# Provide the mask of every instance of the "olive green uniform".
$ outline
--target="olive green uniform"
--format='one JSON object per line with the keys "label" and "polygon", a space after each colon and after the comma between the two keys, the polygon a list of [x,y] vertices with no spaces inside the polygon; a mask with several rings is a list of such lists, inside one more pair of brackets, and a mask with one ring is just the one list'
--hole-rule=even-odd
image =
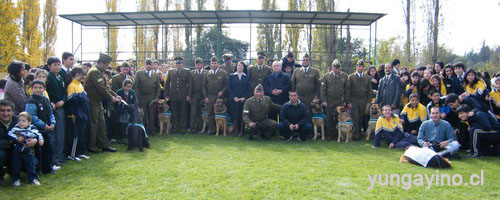
{"label": "olive green uniform", "polygon": [[231,65],[224,65],[226,64],[219,65],[219,69],[221,69],[225,70],[228,75],[235,72],[236,64],[234,63],[229,64]]}
{"label": "olive green uniform", "polygon": [[244,122],[248,125],[251,123],[256,123],[255,129],[250,127],[249,137],[252,138],[258,131],[263,139],[269,139],[275,132],[277,128],[277,122],[274,120],[268,118],[268,113],[272,110],[276,112],[280,110],[281,106],[272,102],[271,98],[267,96],[263,96],[262,98],[258,99],[254,96],[246,100],[244,104],[243,111],[243,118]]}
{"label": "olive green uniform", "polygon": [[336,128],[337,120],[337,116],[333,115],[333,114],[336,109],[336,107],[342,105],[345,101],[345,89],[347,81],[348,76],[346,73],[342,72],[336,74],[331,71],[325,74],[324,74],[321,80],[320,96],[322,102],[327,102],[327,106],[325,110],[326,120],[326,135],[328,139],[335,138],[337,134]]}
{"label": "olive green uniform", "polygon": [[190,128],[193,130],[200,130],[202,127],[202,118],[201,103],[203,99],[203,80],[204,76],[207,71],[202,69],[198,71],[195,69],[191,71],[191,88],[190,93],[189,95],[191,99],[190,110]]}
{"label": "olive green uniform", "polygon": [[358,140],[360,136],[365,135],[361,130],[366,106],[369,102],[371,98],[371,77],[363,73],[361,78],[356,72],[348,76],[348,80],[346,86],[346,102],[352,104],[351,113],[351,117],[355,128],[353,136],[355,140]]}
{"label": "olive green uniform", "polygon": [[153,134],[154,125],[154,121],[155,117],[153,112],[151,112],[149,106],[151,102],[159,97],[161,89],[159,74],[150,69],[149,75],[143,70],[136,72],[134,79],[135,80],[133,88],[137,95],[139,102],[139,106],[144,112],[144,116],[143,120],[146,124],[146,128],[149,133]]}
{"label": "olive green uniform", "polygon": [[209,100],[208,104],[209,122],[209,129],[211,133],[215,132],[215,122],[214,105],[218,97],[218,93],[221,92],[224,94],[227,89],[228,76],[225,70],[221,69],[214,70],[212,69],[205,73],[203,81],[203,86],[202,90],[204,98],[208,98]]}
{"label": "olive green uniform", "polygon": [[248,73],[250,78],[251,86],[251,90],[253,91],[258,84],[260,84],[264,85],[264,82],[266,78],[272,71],[270,67],[263,65],[261,66],[257,65],[253,65],[248,68]]}
{"label": "olive green uniform", "polygon": [[112,77],[111,82],[111,87],[112,91],[116,92],[117,90],[122,88],[123,81],[127,78],[122,74],[120,73]]}
{"label": "olive green uniform", "polygon": [[106,123],[104,117],[104,109],[102,103],[104,99],[111,101],[116,94],[108,87],[108,81],[105,77],[103,71],[98,68],[97,66],[93,66],[86,75],[86,80],[84,84],[84,88],[88,96],[90,104],[90,112],[91,124],[89,140],[89,150],[96,152],[108,147],[109,144],[106,127]]}
{"label": "olive green uniform", "polygon": [[310,105],[312,101],[315,97],[319,97],[320,93],[320,88],[321,84],[319,79],[320,79],[319,71],[309,66],[307,70],[304,67],[294,70],[291,81],[291,90],[294,90],[298,93],[300,101],[304,103],[310,112]]}
{"label": "olive green uniform", "polygon": [[170,99],[170,109],[172,113],[172,133],[182,133],[186,132],[187,126],[187,102],[186,98],[189,96],[191,88],[191,74],[189,69],[183,68],[178,69],[173,69],[169,71],[168,77],[166,81],[164,95]]}

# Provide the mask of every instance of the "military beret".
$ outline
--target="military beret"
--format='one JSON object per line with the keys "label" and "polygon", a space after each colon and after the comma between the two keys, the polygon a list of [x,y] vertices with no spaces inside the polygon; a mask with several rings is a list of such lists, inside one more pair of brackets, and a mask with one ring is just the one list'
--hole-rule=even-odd
{"label": "military beret", "polygon": [[176,64],[184,63],[183,62],[183,58],[181,57],[175,57],[174,60]]}
{"label": "military beret", "polygon": [[310,58],[308,54],[307,53],[302,57],[305,58]]}
{"label": "military beret", "polygon": [[121,66],[124,67],[130,67],[130,66],[127,62],[123,62]]}
{"label": "military beret", "polygon": [[148,65],[152,65],[152,60],[150,59],[146,59],[145,64]]}
{"label": "military beret", "polygon": [[106,63],[110,63],[112,61],[112,57],[109,56],[105,54],[100,53],[102,54],[99,54],[99,59],[98,57],[97,63],[101,62]]}
{"label": "military beret", "polygon": [[217,57],[213,56],[211,59],[211,62],[218,62]]}
{"label": "military beret", "polygon": [[363,60],[359,60],[357,63],[357,65],[365,66],[364,65],[364,61]]}
{"label": "military beret", "polygon": [[259,58],[266,58],[266,54],[263,52],[259,52],[257,53],[258,57]]}
{"label": "military beret", "polygon": [[152,63],[160,64],[159,63],[159,61],[157,60],[153,60]]}
{"label": "military beret", "polygon": [[263,92],[264,90],[263,86],[260,84],[259,84],[255,87],[254,92]]}
{"label": "military beret", "polygon": [[229,53],[225,53],[227,54],[223,54],[223,58],[226,60],[230,60],[233,56],[233,54]]}
{"label": "military beret", "polygon": [[340,67],[340,61],[337,59],[336,59],[332,62],[332,66],[338,68]]}
{"label": "military beret", "polygon": [[203,62],[202,58],[198,57],[195,59],[195,64],[202,63],[203,63]]}

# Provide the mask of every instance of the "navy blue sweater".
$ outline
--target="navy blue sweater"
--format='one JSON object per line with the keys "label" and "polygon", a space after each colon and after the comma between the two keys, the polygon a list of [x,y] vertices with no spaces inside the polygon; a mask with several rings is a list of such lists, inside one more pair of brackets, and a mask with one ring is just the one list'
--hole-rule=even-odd
{"label": "navy blue sweater", "polygon": [[303,103],[299,101],[297,105],[293,105],[292,103],[288,102],[283,105],[281,109],[280,118],[280,120],[288,126],[291,124],[298,124],[300,128],[304,126],[311,120],[311,116],[307,108]]}

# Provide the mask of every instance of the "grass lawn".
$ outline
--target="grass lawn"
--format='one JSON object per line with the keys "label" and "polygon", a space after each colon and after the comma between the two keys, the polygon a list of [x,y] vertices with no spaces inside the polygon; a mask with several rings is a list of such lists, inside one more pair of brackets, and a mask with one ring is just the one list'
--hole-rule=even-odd
{"label": "grass lawn", "polygon": [[151,148],[142,153],[136,150],[126,151],[125,145],[114,145],[120,151],[116,153],[90,154],[91,159],[80,162],[71,161],[54,175],[43,175],[41,181],[42,186],[27,185],[24,173],[21,187],[15,188],[10,186],[0,188],[0,199],[173,199],[391,199],[500,199],[500,157],[493,157],[453,161],[453,169],[439,170],[439,174],[461,174],[465,182],[469,182],[469,176],[484,170],[484,185],[476,186],[438,186],[432,185],[428,190],[426,180],[423,186],[413,186],[406,191],[401,186],[384,186],[376,185],[370,190],[369,174],[417,174],[436,174],[436,169],[428,169],[405,163],[399,163],[399,157],[403,154],[402,150],[374,149],[370,148],[371,144],[367,142],[339,143],[335,141],[313,141],[309,140],[304,143],[295,140],[286,143],[277,138],[268,141],[260,140],[250,141],[245,138],[198,135],[180,135],[156,136],[150,138]]}

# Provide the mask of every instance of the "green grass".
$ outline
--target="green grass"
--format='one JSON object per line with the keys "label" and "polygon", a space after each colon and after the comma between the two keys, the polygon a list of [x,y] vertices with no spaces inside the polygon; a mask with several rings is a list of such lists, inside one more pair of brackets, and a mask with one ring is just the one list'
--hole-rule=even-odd
{"label": "green grass", "polygon": [[462,174],[467,182],[470,175],[484,169],[484,186],[433,186],[427,190],[422,186],[414,186],[407,191],[400,186],[376,186],[369,191],[368,174],[414,174],[419,173],[432,175],[436,173],[436,169],[428,169],[405,163],[399,163],[399,158],[404,151],[381,148],[377,149],[370,148],[371,144],[367,142],[339,143],[335,141],[308,141],[304,143],[295,140],[287,143],[275,138],[270,141],[261,140],[249,141],[245,138],[198,135],[180,135],[156,136],[150,138],[151,148],[142,153],[135,150],[127,151],[125,145],[113,145],[120,150],[116,153],[90,154],[91,158],[78,163],[73,161],[65,165],[54,175],[44,175],[41,180],[42,186],[27,185],[23,174],[23,186],[18,188],[8,187],[0,187],[0,199],[172,199],[391,199],[500,199],[500,157],[494,157],[453,161],[453,169],[439,170],[440,174]]}

